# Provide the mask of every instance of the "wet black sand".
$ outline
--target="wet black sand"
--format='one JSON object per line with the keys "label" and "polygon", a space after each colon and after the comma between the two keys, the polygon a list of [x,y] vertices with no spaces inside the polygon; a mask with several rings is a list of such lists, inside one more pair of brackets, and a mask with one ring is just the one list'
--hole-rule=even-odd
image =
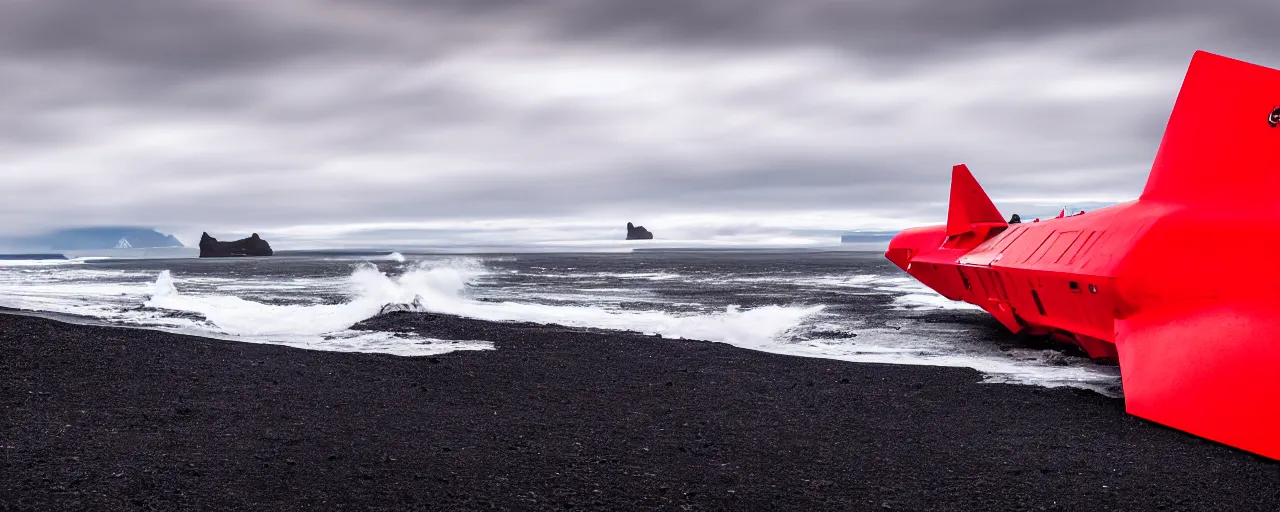
{"label": "wet black sand", "polygon": [[964,369],[858,364],[770,355],[718,344],[521,325],[501,325],[441,316],[395,314],[371,322],[453,338],[496,340],[499,350],[419,358],[322,352],[195,338],[148,331],[72,325],[32,317],[0,315],[0,510],[568,509],[755,510],[1279,510],[1280,464],[1124,415],[1122,401],[1083,391],[979,383],[979,373]]}

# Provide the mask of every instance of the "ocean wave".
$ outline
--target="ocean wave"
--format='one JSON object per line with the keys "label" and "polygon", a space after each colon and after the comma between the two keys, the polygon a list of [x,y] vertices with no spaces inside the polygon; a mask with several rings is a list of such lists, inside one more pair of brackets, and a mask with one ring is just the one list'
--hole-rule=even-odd
{"label": "ocean wave", "polygon": [[350,298],[342,304],[267,304],[228,295],[191,295],[180,293],[169,270],[161,272],[145,305],[150,308],[197,314],[226,334],[257,337],[319,335],[341,332],[361,321],[375,316],[388,304],[412,305],[421,311],[454,315],[490,321],[514,321],[631,331],[672,337],[724,342],[749,346],[769,343],[810,316],[822,310],[822,306],[767,306],[749,309],[730,306],[719,312],[699,314],[677,314],[657,310],[621,311],[582,305],[550,305],[510,301],[496,302],[474,300],[466,296],[468,286],[488,271],[475,260],[451,260],[443,262],[424,262],[397,276],[390,276],[370,264],[362,264],[347,278]]}
{"label": "ocean wave", "polygon": [[394,252],[380,257],[374,258],[382,261],[390,261],[395,262],[404,263],[406,260],[405,256],[398,252]]}
{"label": "ocean wave", "polygon": [[79,258],[61,259],[38,259],[16,260],[0,260],[0,267],[41,267],[71,265],[83,264],[91,261],[108,260],[112,258],[108,257],[77,257]]}
{"label": "ocean wave", "polygon": [[855,361],[966,366],[981,370],[995,379],[1037,384],[1091,386],[1119,380],[1093,365],[1041,355],[1026,357],[1004,350],[973,350],[985,343],[965,337],[962,327],[912,320],[935,309],[971,309],[975,306],[946,299],[912,279],[872,267],[799,271],[734,273],[730,268],[700,268],[694,265],[637,268],[518,266],[508,259],[482,257],[418,258],[387,265],[389,254],[377,260],[320,258],[299,265],[299,271],[273,266],[267,274],[248,267],[155,263],[144,271],[138,264],[77,265],[64,260],[45,266],[0,269],[0,306],[90,317],[115,323],[251,342],[272,343],[322,350],[422,355],[458,350],[494,348],[485,341],[441,341],[406,333],[357,331],[351,327],[380,313],[387,306],[501,322],[524,322],[617,330],[726,343],[749,349],[790,355]]}

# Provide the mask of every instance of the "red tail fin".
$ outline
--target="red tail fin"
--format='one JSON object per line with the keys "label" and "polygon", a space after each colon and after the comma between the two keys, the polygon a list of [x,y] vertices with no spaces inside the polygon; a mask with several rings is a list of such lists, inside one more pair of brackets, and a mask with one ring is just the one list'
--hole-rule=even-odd
{"label": "red tail fin", "polygon": [[1141,199],[1176,203],[1210,205],[1227,209],[1250,203],[1273,204],[1280,193],[1280,106],[1280,71],[1198,50],[1193,56],[1167,126]]}
{"label": "red tail fin", "polygon": [[1007,225],[1000,213],[968,169],[966,165],[961,164],[953,167],[952,181],[950,190],[949,207],[947,226],[947,236],[954,236],[974,231],[975,224],[992,224]]}
{"label": "red tail fin", "polygon": [[1130,220],[1138,227],[1134,236],[1116,246],[1116,299],[1119,304],[1114,330],[1128,412],[1135,415],[1272,458],[1280,458],[1280,339],[1274,331],[1280,303],[1274,291],[1280,288],[1274,256],[1280,252],[1280,241],[1273,236],[1280,213],[1280,71],[1204,52],[1196,52],[1192,59],[1139,204],[1156,203],[1174,208],[1152,208],[1152,218]]}

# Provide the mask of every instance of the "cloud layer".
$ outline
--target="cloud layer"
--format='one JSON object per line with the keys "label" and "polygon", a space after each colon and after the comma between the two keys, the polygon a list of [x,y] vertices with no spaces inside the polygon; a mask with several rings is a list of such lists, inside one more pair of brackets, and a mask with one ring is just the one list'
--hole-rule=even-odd
{"label": "cloud layer", "polygon": [[485,236],[484,222],[541,224],[540,239],[609,236],[630,220],[684,239],[730,232],[783,237],[805,230],[891,229],[943,217],[950,165],[966,161],[1005,211],[1076,201],[1119,201],[1138,195],[1191,52],[1202,48],[1271,66],[1280,66],[1280,6],[1270,1],[969,1],[561,0],[332,1],[316,0],[0,0],[0,235],[70,225],[152,224],[188,239],[201,231],[352,234],[369,226],[438,227]]}

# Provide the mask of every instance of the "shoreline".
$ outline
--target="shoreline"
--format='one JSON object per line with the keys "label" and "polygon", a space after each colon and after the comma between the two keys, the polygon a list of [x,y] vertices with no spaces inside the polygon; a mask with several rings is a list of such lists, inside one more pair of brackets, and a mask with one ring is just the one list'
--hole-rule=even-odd
{"label": "shoreline", "polygon": [[856,363],[772,354],[717,343],[532,324],[502,324],[441,315],[401,312],[367,320],[354,328],[413,331],[440,339],[486,339],[497,349],[418,357],[316,351],[127,328],[72,323],[0,310],[0,474],[0,509],[162,508],[304,509],[322,507],[453,509],[747,509],[1068,510],[1117,509],[1280,510],[1280,464],[1124,414],[1123,401],[1085,390],[982,382],[981,373],[965,368]]}

